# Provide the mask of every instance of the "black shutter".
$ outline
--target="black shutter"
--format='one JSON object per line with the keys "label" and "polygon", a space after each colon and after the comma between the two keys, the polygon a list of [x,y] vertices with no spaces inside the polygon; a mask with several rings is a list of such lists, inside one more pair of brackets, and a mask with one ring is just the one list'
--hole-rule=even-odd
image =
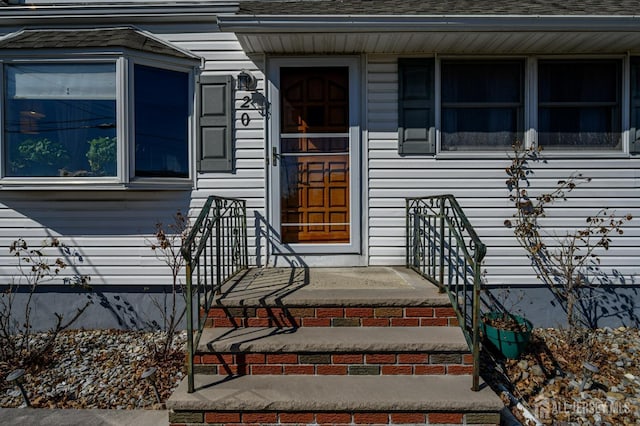
{"label": "black shutter", "polygon": [[198,118],[197,141],[197,172],[229,172],[233,170],[233,109],[232,88],[233,78],[229,76],[200,76],[198,88]]}
{"label": "black shutter", "polygon": [[436,154],[435,136],[434,59],[400,59],[398,63],[399,87],[399,143],[398,150],[400,155],[423,154]]}

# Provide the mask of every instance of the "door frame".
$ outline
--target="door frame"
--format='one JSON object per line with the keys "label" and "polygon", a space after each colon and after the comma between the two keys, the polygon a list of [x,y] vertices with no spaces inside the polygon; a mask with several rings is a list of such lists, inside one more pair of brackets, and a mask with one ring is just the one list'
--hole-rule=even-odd
{"label": "door frame", "polygon": [[[362,210],[361,190],[362,186],[361,143],[361,92],[360,57],[349,57],[281,57],[269,58],[267,69],[267,95],[270,107],[270,112],[268,122],[266,150],[266,160],[267,175],[269,182],[266,186],[266,197],[269,233],[267,252],[274,256],[281,255],[320,255],[328,261],[327,254],[343,254],[357,255],[358,259],[349,260],[342,255],[342,263],[363,264],[359,256],[362,252]],[[280,163],[274,167],[272,153],[274,148],[280,153],[280,68],[285,67],[309,68],[314,67],[335,67],[348,67],[349,73],[349,183],[349,217],[351,234],[350,243],[282,243],[280,235],[281,226],[280,181]],[[311,263],[316,263],[311,259]]]}

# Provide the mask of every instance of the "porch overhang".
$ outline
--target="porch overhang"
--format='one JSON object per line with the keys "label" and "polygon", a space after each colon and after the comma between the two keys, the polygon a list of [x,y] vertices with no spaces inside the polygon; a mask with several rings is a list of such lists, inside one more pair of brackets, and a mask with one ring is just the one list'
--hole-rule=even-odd
{"label": "porch overhang", "polygon": [[640,16],[532,16],[504,15],[488,16],[454,15],[422,16],[302,15],[219,15],[218,22],[221,30],[235,33],[246,52],[252,54],[346,54],[369,53],[400,54],[432,53],[443,54],[573,54],[635,53],[640,52]]}

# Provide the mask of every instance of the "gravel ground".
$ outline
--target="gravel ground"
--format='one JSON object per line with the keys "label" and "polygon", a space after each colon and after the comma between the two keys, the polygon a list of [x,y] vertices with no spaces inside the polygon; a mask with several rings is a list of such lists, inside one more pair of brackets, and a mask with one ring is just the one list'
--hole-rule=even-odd
{"label": "gravel ground", "polygon": [[[495,390],[502,383],[543,424],[586,425],[640,425],[640,330],[631,328],[604,328],[592,331],[588,340],[579,345],[567,345],[564,332],[554,329],[535,329],[527,352],[516,361],[483,355],[485,377]],[[27,368],[24,385],[33,406],[48,408],[101,408],[118,409],[159,408],[150,384],[139,376],[150,366],[158,367],[157,388],[164,403],[184,376],[184,352],[185,332],[177,335],[173,343],[171,357],[161,362],[154,360],[152,348],[163,340],[160,332],[127,332],[114,330],[64,331],[46,362]],[[3,380],[0,385],[0,407],[20,407],[23,403],[19,390]],[[585,380],[584,362],[592,363],[598,370]],[[0,375],[5,378],[13,368],[5,363],[0,363]],[[517,408],[511,408],[524,425],[526,420]],[[506,405],[512,405],[512,401],[503,395]]]}
{"label": "gravel ground", "polygon": [[[555,329],[536,329],[526,353],[516,360],[495,359],[483,358],[487,365],[487,378],[495,390],[500,382],[542,423],[548,425],[640,425],[640,333],[638,329],[621,327],[616,329],[605,328],[592,331],[587,339],[580,344],[569,345],[562,331]],[[521,411],[513,407],[512,411],[523,424],[535,424],[526,421]],[[589,376],[584,367],[585,361],[598,369]],[[513,401],[502,395],[506,405],[513,405]]]}
{"label": "gravel ground", "polygon": [[[148,381],[141,379],[141,374],[150,366],[158,367],[156,382],[162,402],[167,399],[185,374],[183,349],[186,337],[184,331],[174,337],[171,352],[167,359],[159,361],[154,359],[154,348],[163,341],[164,335],[160,332],[136,332],[113,330],[91,330],[87,331],[66,331],[60,334],[55,347],[41,364],[22,367],[26,369],[24,387],[33,406],[43,408],[99,408],[118,409],[159,408],[153,389]],[[18,388],[2,380],[0,387],[0,407],[19,407],[24,403]],[[0,376],[4,378],[16,367],[0,362]],[[33,339],[42,339],[42,335],[34,334]]]}

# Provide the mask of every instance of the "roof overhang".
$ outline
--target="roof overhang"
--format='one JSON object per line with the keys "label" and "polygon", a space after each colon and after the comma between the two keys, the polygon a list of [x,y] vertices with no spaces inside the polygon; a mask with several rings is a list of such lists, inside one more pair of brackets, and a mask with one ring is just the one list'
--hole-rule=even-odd
{"label": "roof overhang", "polygon": [[189,1],[145,3],[109,3],[48,4],[9,6],[2,7],[0,15],[0,25],[12,25],[16,26],[31,25],[61,25],[114,24],[151,22],[156,23],[201,23],[216,24],[218,15],[237,12],[238,8],[237,1]]}
{"label": "roof overhang", "polygon": [[221,30],[235,33],[247,53],[299,54],[328,53],[343,54],[366,53],[392,53],[405,54],[431,52],[447,54],[546,54],[613,53],[640,52],[640,16],[520,16],[516,15],[484,16],[447,15],[429,16],[337,16],[333,15],[291,16],[224,15],[217,18]]}
{"label": "roof overhang", "polygon": [[34,50],[42,51],[63,50],[68,52],[76,49],[89,50],[99,50],[124,49],[175,58],[175,59],[199,64],[203,58],[187,50],[159,38],[148,32],[134,27],[127,27],[101,28],[47,29],[25,29],[14,32],[0,38],[0,52],[6,53],[23,54],[26,50],[30,56]]}

